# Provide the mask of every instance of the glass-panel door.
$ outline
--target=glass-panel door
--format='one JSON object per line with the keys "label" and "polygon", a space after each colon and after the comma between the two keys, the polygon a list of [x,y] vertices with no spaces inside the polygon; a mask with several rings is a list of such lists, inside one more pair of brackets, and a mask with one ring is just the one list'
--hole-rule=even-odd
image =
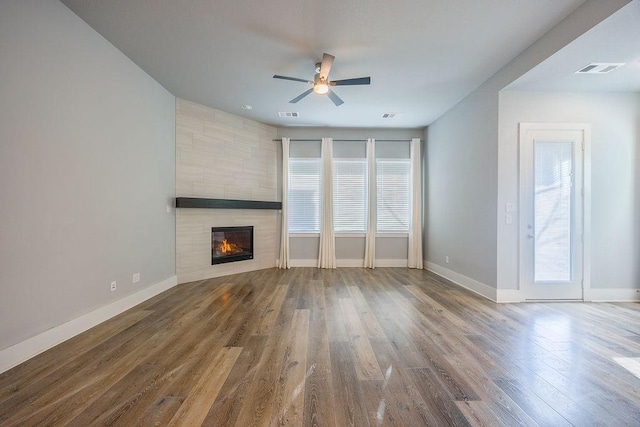
{"label": "glass-panel door", "polygon": [[546,129],[540,123],[528,128],[521,124],[520,141],[520,284],[526,300],[570,300],[583,298],[582,280],[583,274],[583,209],[582,178],[584,131],[580,130]]}
{"label": "glass-panel door", "polygon": [[573,147],[574,141],[556,141],[534,140],[534,222],[533,226],[534,234],[534,282],[570,282],[572,277],[572,231]]}

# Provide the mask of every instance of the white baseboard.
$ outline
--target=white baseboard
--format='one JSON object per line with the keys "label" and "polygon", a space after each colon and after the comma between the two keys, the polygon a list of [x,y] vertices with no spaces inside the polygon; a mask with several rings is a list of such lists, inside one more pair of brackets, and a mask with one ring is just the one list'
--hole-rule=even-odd
{"label": "white baseboard", "polygon": [[[377,259],[375,263],[375,267],[407,267],[407,259]],[[360,259],[337,259],[336,261],[337,267],[341,268],[346,267],[354,267],[363,268],[364,264],[364,260]],[[318,259],[290,259],[290,267],[317,267]]]}
{"label": "white baseboard", "polygon": [[497,302],[497,289],[458,273],[445,268],[434,263],[425,261],[424,264],[426,269],[456,284],[482,296],[492,301]]}
{"label": "white baseboard", "polygon": [[21,363],[113,317],[171,288],[177,284],[177,277],[173,276],[156,284],[74,319],[58,326],[52,328],[40,334],[0,351],[0,373],[4,372]]}
{"label": "white baseboard", "polygon": [[290,259],[290,266],[293,267],[317,267],[317,263],[318,263],[317,259]]}
{"label": "white baseboard", "polygon": [[584,301],[599,302],[631,302],[640,301],[640,289],[630,288],[622,288],[624,289],[616,288],[609,289],[597,288],[592,288],[590,289],[585,289]]}
{"label": "white baseboard", "polygon": [[523,302],[524,300],[523,294],[521,290],[517,289],[497,289],[497,298],[496,302],[501,303],[516,303]]}
{"label": "white baseboard", "polygon": [[376,267],[403,267],[407,268],[408,263],[408,259],[376,259],[375,264]]}
{"label": "white baseboard", "polygon": [[364,264],[364,260],[360,259],[338,259],[336,260],[337,264],[337,267],[363,268]]}

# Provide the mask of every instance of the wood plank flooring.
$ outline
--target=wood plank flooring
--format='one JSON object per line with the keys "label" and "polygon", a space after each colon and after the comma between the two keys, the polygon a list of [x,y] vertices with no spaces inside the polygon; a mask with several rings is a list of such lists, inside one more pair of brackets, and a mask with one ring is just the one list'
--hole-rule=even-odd
{"label": "wood plank flooring", "polygon": [[91,425],[154,426],[261,426],[284,425],[313,426],[518,426],[640,426],[640,379],[616,361],[640,369],[640,304],[547,303],[495,304],[427,272],[400,268],[318,270],[314,268],[297,268],[286,271],[271,269],[180,285],[0,375],[0,426]]}

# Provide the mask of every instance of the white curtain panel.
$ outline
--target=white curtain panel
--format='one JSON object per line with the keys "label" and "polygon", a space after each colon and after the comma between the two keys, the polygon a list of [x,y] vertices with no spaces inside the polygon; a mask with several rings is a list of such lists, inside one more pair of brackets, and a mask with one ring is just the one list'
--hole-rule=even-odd
{"label": "white curtain panel", "polygon": [[288,189],[289,185],[288,181],[289,169],[289,152],[290,138],[282,138],[282,198],[281,231],[280,251],[279,262],[279,268],[284,269],[290,269],[289,241],[288,222]]}
{"label": "white curtain panel", "polygon": [[375,266],[375,252],[376,230],[376,211],[377,207],[376,202],[376,190],[375,151],[375,141],[372,137],[367,140],[366,148],[368,179],[368,209],[367,228],[365,244],[365,250],[364,267],[373,269]]}
{"label": "white curtain panel", "polygon": [[422,192],[420,142],[420,138],[413,138],[410,147],[411,153],[412,175],[411,223],[410,227],[408,243],[408,268],[423,269],[422,248]]}
{"label": "white curtain panel", "polygon": [[322,203],[321,216],[320,239],[318,263],[318,268],[336,268],[335,241],[333,222],[333,153],[332,138],[322,138]]}

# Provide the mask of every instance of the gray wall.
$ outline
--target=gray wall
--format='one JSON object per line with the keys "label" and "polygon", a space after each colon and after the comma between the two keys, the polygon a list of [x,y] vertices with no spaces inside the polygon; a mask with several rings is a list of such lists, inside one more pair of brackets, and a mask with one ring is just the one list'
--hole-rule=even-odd
{"label": "gray wall", "polygon": [[428,171],[426,205],[427,209],[425,221],[427,231],[426,260],[486,284],[495,284],[496,244],[496,226],[495,222],[497,191],[497,145],[490,141],[497,141],[498,105],[497,93],[492,94],[490,88],[484,87],[474,93],[463,102],[429,127],[427,148]]}
{"label": "gray wall", "polygon": [[[428,132],[426,168],[428,172],[426,194],[427,214],[425,220],[426,260],[496,289],[498,264],[502,261],[497,258],[497,215],[501,205],[498,199],[498,169],[502,159],[498,147],[499,101],[499,91],[520,76],[560,49],[627,3],[627,0],[606,1],[590,0],[542,37],[430,126]],[[450,264],[445,263],[445,256],[449,256]]]}
{"label": "gray wall", "polygon": [[[500,132],[501,162],[499,191],[501,202],[518,202],[518,124],[522,122],[545,122],[590,123],[592,127],[591,148],[591,288],[640,288],[640,231],[638,218],[640,218],[640,126],[640,93],[563,93],[515,92],[503,91],[500,97]],[[502,261],[499,266],[499,288],[504,289],[517,289],[518,279],[518,225],[516,220],[510,226],[499,220],[499,257]]]}
{"label": "gray wall", "polygon": [[[278,137],[288,137],[292,139],[320,139],[324,137],[330,137],[336,140],[345,139],[352,139],[365,140],[371,137],[379,140],[390,139],[409,140],[413,138],[423,138],[425,129],[412,129],[400,128],[396,129],[380,128],[371,129],[331,128],[289,128],[278,128]],[[408,237],[377,237],[376,242],[376,260],[406,260],[408,252]],[[341,237],[336,235],[336,260],[364,260],[365,242],[365,237]],[[319,237],[290,237],[290,252],[292,260],[307,260],[318,259]],[[291,145],[290,154],[296,157],[320,157],[320,142],[298,142],[293,141]],[[334,146],[334,155],[339,151],[343,156],[366,157],[365,143],[335,141]],[[381,142],[376,144],[376,154],[388,157],[409,157],[408,143],[397,143],[400,149],[394,149],[394,142]],[[279,194],[281,194],[281,175],[279,185]]]}
{"label": "gray wall", "polygon": [[[175,275],[175,239],[174,214],[165,212],[174,197],[175,118],[174,97],[58,1],[43,0],[3,0],[0,4],[0,207],[0,350]],[[132,284],[132,273],[141,273],[141,283]],[[110,292],[111,280],[117,280],[118,290]]]}

